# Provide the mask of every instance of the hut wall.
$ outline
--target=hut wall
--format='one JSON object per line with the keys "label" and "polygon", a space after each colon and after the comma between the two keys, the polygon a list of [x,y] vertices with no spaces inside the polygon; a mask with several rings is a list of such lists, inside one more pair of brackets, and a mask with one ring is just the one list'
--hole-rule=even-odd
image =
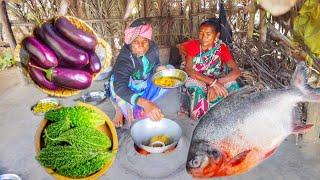
{"label": "hut wall", "polygon": [[[84,0],[78,1],[72,0],[68,0],[70,5],[68,11],[68,15],[76,16],[83,19],[93,27],[101,37],[108,41],[112,45],[115,55],[123,43],[123,33],[125,28],[133,18],[144,17],[151,17],[154,31],[154,39],[160,47],[171,47],[187,39],[193,38],[197,37],[199,24],[205,19],[209,17],[218,16],[217,1],[213,0],[137,0],[136,8],[137,12],[131,19],[123,20],[126,7],[127,0]],[[24,36],[30,34],[32,29],[37,21],[41,19],[53,18],[57,13],[61,0],[26,0],[24,1],[7,1],[9,18],[17,41],[19,43]],[[249,14],[246,8],[250,1],[246,0],[225,0],[225,7],[228,19],[233,29],[236,39],[246,38],[246,33],[248,24]],[[292,26],[291,15],[296,15],[299,7],[301,7],[303,0],[300,0],[295,8],[285,15],[277,18],[268,16],[268,22],[274,24],[278,24],[277,28],[287,34]]]}

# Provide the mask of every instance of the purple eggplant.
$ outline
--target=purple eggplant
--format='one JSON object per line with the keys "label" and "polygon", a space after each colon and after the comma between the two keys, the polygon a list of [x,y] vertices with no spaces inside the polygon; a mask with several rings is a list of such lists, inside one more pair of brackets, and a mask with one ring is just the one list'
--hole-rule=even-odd
{"label": "purple eggplant", "polygon": [[52,68],[48,69],[44,69],[36,66],[31,66],[45,72],[47,79],[52,82],[57,86],[69,89],[75,89],[80,90],[88,88],[91,85],[92,81],[92,75],[89,73],[81,70],[77,70],[59,67]]}
{"label": "purple eggplant", "polygon": [[91,51],[89,53],[88,51],[89,59],[89,63],[85,68],[86,70],[92,74],[94,73],[98,73],[101,69],[101,63],[99,58],[95,52]]}
{"label": "purple eggplant", "polygon": [[97,40],[94,34],[89,33],[82,30],[73,25],[66,17],[60,16],[55,22],[55,28],[64,36],[69,39],[69,40],[82,48],[86,49],[87,50],[93,50],[95,47],[97,43]]}
{"label": "purple eggplant", "polygon": [[38,85],[43,88],[49,89],[52,90],[56,90],[60,88],[57,86],[52,82],[47,79],[46,79],[45,75],[43,71],[33,67],[37,64],[32,61],[34,60],[30,60],[28,64],[28,69],[31,77],[35,82]]}
{"label": "purple eggplant", "polygon": [[44,68],[48,68],[55,67],[58,65],[58,61],[56,56],[52,50],[43,43],[38,40],[34,37],[30,37],[32,36],[28,37],[23,40],[23,44],[25,48],[29,53],[34,61],[39,65]]}
{"label": "purple eggplant", "polygon": [[42,38],[57,55],[60,61],[62,59],[66,64],[70,64],[70,66],[78,68],[82,68],[83,67],[89,63],[89,58],[87,53],[83,50],[77,47],[67,40],[55,30],[53,25],[49,23],[45,23],[37,30],[39,31],[35,33],[38,35]]}

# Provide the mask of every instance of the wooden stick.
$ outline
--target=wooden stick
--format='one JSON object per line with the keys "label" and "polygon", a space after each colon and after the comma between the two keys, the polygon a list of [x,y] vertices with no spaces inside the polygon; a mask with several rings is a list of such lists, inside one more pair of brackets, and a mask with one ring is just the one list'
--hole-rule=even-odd
{"label": "wooden stick", "polygon": [[256,6],[255,2],[256,4],[255,0],[251,0],[251,2],[248,7],[249,17],[248,28],[247,37],[248,39],[252,39],[254,30],[254,21],[256,10],[257,10]]}
{"label": "wooden stick", "polygon": [[266,42],[267,32],[267,27],[266,20],[267,14],[265,10],[261,9],[259,9],[260,13],[260,25],[259,29],[260,35],[259,39],[261,43],[265,43]]}
{"label": "wooden stick", "polygon": [[6,37],[9,42],[11,49],[14,50],[16,46],[16,41],[13,32],[11,28],[11,25],[8,16],[6,7],[6,3],[5,0],[0,0],[0,15],[1,21],[3,28],[4,33]]}

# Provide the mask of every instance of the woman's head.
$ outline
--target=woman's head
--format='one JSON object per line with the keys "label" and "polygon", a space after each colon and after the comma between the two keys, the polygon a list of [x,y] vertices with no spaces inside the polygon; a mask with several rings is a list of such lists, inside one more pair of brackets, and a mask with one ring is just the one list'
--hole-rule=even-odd
{"label": "woman's head", "polygon": [[125,30],[125,43],[129,45],[130,45],[132,52],[138,56],[142,56],[143,55],[149,50],[149,46],[152,35],[152,29],[151,25],[147,23],[145,19],[141,18],[136,20]]}
{"label": "woman's head", "polygon": [[214,18],[211,18],[205,21],[200,24],[199,33],[199,39],[202,46],[202,47],[206,49],[212,47],[215,43],[218,38],[219,38],[220,34],[220,23],[218,19]]}

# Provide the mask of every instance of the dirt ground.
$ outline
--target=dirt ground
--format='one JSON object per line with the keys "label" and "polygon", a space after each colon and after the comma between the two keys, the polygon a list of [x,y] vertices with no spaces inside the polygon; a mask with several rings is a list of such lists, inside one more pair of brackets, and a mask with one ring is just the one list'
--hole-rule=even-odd
{"label": "dirt ground", "polygon": [[[40,165],[35,159],[34,140],[34,136],[37,128],[43,117],[33,115],[29,108],[38,100],[47,97],[32,85],[22,85],[6,90],[0,97],[0,174],[9,173],[14,173],[19,175],[24,180],[44,180],[53,179]],[[169,154],[165,155],[154,154],[146,157],[139,154],[133,149],[133,143],[128,130],[117,130],[119,139],[119,151],[112,167],[100,179],[122,180],[133,179],[163,179],[182,180],[193,179],[186,172],[185,165],[188,148],[193,129],[196,124],[186,117],[179,118],[174,107],[178,106],[178,101],[176,97],[168,97],[162,100],[165,105],[165,114],[167,118],[172,119],[181,125],[183,131],[183,135],[175,151]],[[306,141],[301,141],[299,145],[295,145],[295,138],[291,135],[282,144],[276,154],[246,174],[222,179],[277,179],[282,180],[315,179],[319,179],[320,173],[320,145],[319,141],[314,142]],[[98,106],[103,110],[112,118],[114,114],[114,109],[108,99]],[[102,90],[103,82],[96,82],[90,90]],[[70,105],[77,96],[69,98],[62,99],[64,105]]]}

